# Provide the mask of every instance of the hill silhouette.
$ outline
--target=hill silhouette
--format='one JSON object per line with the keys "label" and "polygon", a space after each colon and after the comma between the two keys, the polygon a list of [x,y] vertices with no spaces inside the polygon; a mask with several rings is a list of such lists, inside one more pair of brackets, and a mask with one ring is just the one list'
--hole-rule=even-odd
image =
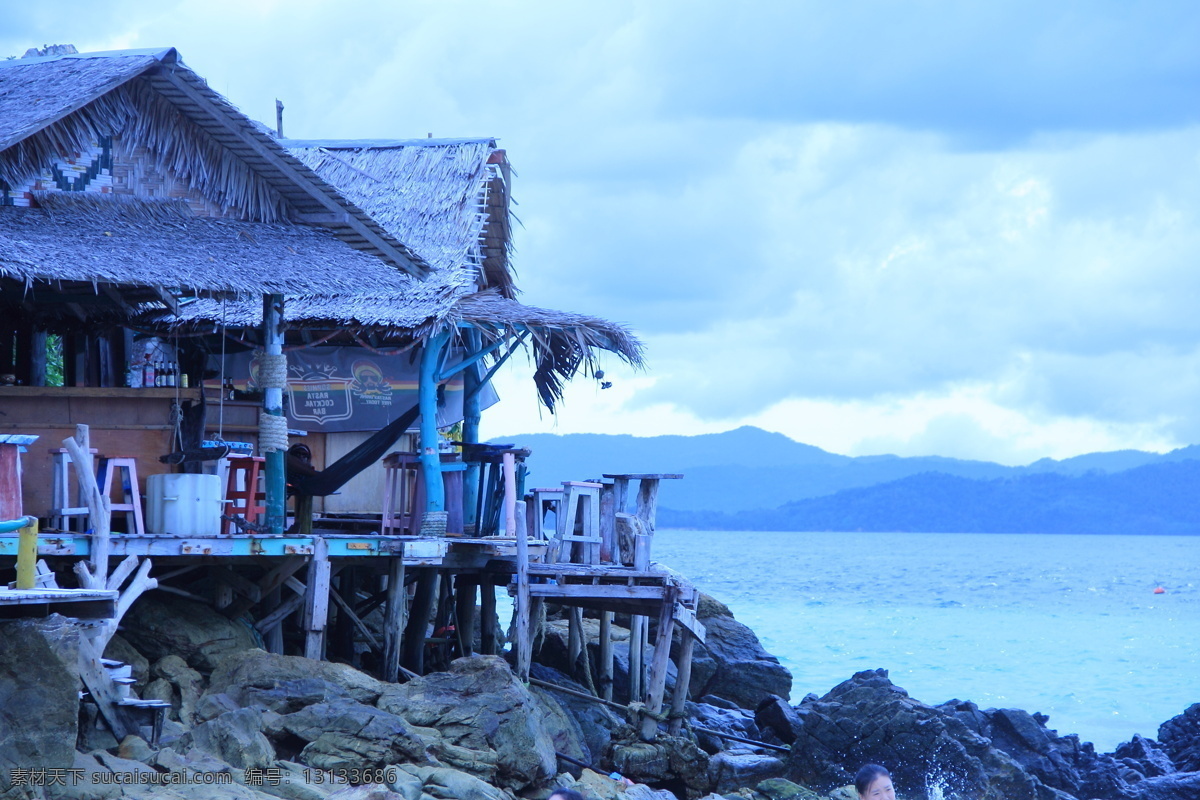
{"label": "hill silhouette", "polygon": [[539,434],[495,438],[493,442],[514,442],[531,450],[529,486],[555,486],[564,480],[594,478],[605,472],[683,472],[686,479],[664,483],[660,493],[659,525],[734,530],[841,530],[1126,533],[1200,533],[1200,508],[1193,512],[1195,490],[1200,487],[1200,446],[1191,446],[1164,454],[1130,450],[1087,454],[1062,460],[1044,459],[1022,467],[944,457],[844,456],[749,426],[718,434],[647,437],[595,434]]}

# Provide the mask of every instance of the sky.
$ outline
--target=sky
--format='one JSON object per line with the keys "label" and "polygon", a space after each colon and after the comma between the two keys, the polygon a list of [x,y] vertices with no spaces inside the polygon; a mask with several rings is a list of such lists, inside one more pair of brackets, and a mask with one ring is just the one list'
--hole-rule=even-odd
{"label": "sky", "polygon": [[713,433],[750,423],[841,454],[951,455],[1015,463],[1121,448],[1164,450],[1200,441],[1200,47],[1200,5],[1190,2],[681,2],[384,2],[128,0],[39,3],[0,1],[0,57],[49,43],[74,43],[81,51],[174,45],[190,66],[251,117],[273,121],[275,97],[285,103],[285,133],[296,138],[496,136],[516,168],[516,268],[525,303],[597,315],[629,325],[647,346],[648,369],[636,373],[610,357],[604,365],[612,388],[577,379],[554,417],[537,408],[527,364],[518,362],[496,379],[503,401],[485,416],[484,434],[601,432],[643,435]]}

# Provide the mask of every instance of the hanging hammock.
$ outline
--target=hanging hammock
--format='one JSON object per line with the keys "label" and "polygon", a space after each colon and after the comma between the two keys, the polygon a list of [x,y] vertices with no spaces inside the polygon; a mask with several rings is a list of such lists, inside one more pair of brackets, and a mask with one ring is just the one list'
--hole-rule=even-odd
{"label": "hanging hammock", "polygon": [[305,474],[307,470],[289,468],[287,478],[291,493],[296,495],[325,496],[332,494],[372,464],[379,460],[413,424],[419,416],[419,405],[414,405],[410,409],[323,470]]}

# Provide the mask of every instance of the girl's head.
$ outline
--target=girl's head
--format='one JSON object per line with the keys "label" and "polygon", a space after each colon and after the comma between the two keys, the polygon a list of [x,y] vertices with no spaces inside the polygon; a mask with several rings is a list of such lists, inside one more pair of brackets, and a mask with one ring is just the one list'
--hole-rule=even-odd
{"label": "girl's head", "polygon": [[895,794],[890,774],[886,768],[877,764],[865,764],[857,773],[855,779],[855,787],[861,800],[894,800]]}

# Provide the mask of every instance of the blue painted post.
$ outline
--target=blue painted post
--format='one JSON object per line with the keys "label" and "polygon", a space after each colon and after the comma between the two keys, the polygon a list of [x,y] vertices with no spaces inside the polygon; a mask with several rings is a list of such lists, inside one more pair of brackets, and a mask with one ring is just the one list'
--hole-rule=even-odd
{"label": "blue painted post", "polygon": [[[265,450],[266,522],[271,535],[283,535],[286,515],[286,489],[285,462],[286,442],[282,450],[275,447]],[[273,294],[263,296],[263,337],[266,357],[283,357],[283,295]],[[268,416],[283,417],[283,386],[267,385],[263,389],[263,413]]]}
{"label": "blue painted post", "polygon": [[[479,385],[480,377],[476,365],[471,365],[464,373],[464,417],[462,440],[463,444],[474,444],[479,442],[479,426],[481,418]],[[476,530],[478,520],[476,519],[478,491],[478,483],[480,467],[478,463],[468,461],[464,474],[464,488],[463,503],[464,527],[472,531]],[[471,353],[478,352],[481,346],[481,334],[473,329],[467,335]]]}
{"label": "blue painted post", "polygon": [[445,512],[445,497],[440,465],[437,430],[437,374],[443,351],[450,338],[450,331],[445,331],[429,337],[422,351],[419,374],[420,448],[420,461],[425,482],[426,498],[426,512]]}

